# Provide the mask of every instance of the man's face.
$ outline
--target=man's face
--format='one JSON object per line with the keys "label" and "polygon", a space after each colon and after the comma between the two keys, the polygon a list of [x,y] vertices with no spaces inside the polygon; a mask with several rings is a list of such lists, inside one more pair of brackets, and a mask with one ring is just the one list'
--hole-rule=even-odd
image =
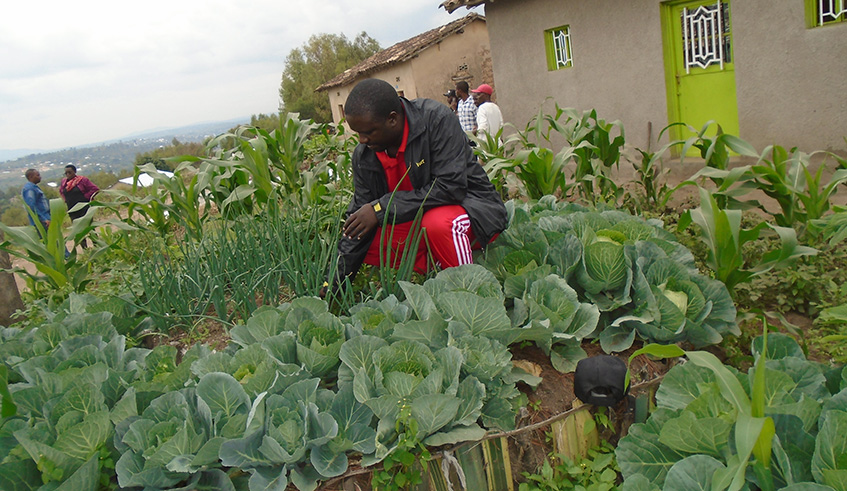
{"label": "man's face", "polygon": [[474,92],[472,94],[475,105],[479,106],[490,99],[489,98],[488,94]]}
{"label": "man's face", "polygon": [[367,145],[369,148],[376,152],[386,151],[388,149],[398,149],[402,142],[403,132],[403,120],[396,112],[392,112],[387,118],[383,119],[374,116],[370,114],[360,115],[348,115],[347,120],[348,124],[352,130],[358,134],[360,143]]}
{"label": "man's face", "polygon": [[40,183],[42,179],[41,180],[40,172],[36,171],[32,176],[30,180],[32,182],[35,184],[39,184]]}
{"label": "man's face", "polygon": [[76,172],[71,168],[66,168],[64,172],[64,175],[69,179],[73,178],[76,174]]}

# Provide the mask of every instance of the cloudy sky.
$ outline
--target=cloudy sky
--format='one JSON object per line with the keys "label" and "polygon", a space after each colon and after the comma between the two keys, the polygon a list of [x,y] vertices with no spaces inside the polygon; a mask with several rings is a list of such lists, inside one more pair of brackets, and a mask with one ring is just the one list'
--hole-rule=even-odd
{"label": "cloudy sky", "polygon": [[0,24],[0,149],[50,150],[110,140],[145,131],[277,112],[278,92],[285,58],[292,49],[303,45],[313,33],[345,34],[351,40],[363,30],[385,47],[466,15],[465,8],[449,14],[438,7],[440,0],[404,0],[393,2],[378,0],[256,0],[245,2],[214,0],[148,0],[142,3],[108,0],[46,1],[5,3]]}

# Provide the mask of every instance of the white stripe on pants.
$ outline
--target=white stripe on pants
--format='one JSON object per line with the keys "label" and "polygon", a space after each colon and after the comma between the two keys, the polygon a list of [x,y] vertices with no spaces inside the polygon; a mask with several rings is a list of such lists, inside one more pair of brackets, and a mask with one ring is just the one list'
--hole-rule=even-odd
{"label": "white stripe on pants", "polygon": [[471,225],[469,218],[467,214],[461,214],[453,220],[452,229],[453,240],[458,260],[458,265],[469,264],[473,262],[470,240],[467,233]]}

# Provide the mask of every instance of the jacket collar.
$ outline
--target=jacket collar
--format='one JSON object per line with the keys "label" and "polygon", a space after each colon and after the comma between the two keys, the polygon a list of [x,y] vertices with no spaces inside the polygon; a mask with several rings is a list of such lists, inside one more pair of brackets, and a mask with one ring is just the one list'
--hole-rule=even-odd
{"label": "jacket collar", "polygon": [[[408,125],[409,131],[407,139],[405,155],[409,156],[409,149],[414,148],[413,143],[416,140],[425,132],[426,127],[425,122],[418,107],[414,102],[402,97],[400,98],[403,105],[405,121]],[[374,151],[366,147],[362,151],[362,159],[360,163],[363,167],[374,170],[381,170],[382,167]]]}
{"label": "jacket collar", "polygon": [[423,134],[426,128],[417,106],[412,102],[404,98],[401,98],[405,112],[405,116],[408,122],[409,128],[409,132],[407,144],[408,149],[408,144]]}

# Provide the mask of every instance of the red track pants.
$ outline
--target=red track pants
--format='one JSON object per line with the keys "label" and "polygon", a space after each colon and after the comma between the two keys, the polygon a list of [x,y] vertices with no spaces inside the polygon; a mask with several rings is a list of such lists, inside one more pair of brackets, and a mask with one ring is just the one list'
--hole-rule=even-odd
{"label": "red track pants", "polygon": [[[443,269],[473,262],[472,251],[481,248],[472,230],[469,218],[464,208],[459,205],[446,205],[426,211],[422,218],[421,227],[426,230],[416,254],[414,271],[422,274],[427,272],[428,251],[430,253],[437,266]],[[413,221],[379,228],[363,262],[372,265],[389,264],[394,268],[398,267],[409,238]],[[381,241],[385,242],[381,259],[379,245]],[[391,244],[390,250],[386,245]]]}

